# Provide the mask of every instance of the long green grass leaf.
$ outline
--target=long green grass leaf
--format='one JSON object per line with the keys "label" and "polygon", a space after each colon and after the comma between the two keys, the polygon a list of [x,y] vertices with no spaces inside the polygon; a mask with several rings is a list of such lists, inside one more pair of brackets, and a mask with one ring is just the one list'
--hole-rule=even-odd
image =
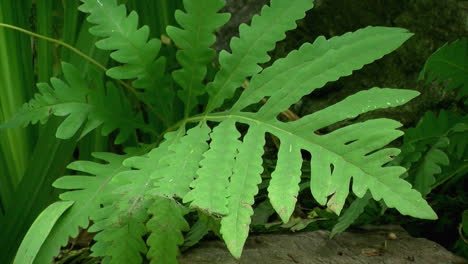
{"label": "long green grass leaf", "polygon": [[34,263],[34,260],[41,247],[59,218],[73,203],[73,201],[64,201],[60,202],[57,202],[49,206],[43,211],[41,213],[31,226],[28,232],[25,236],[19,248],[15,259],[13,264],[30,264]]}

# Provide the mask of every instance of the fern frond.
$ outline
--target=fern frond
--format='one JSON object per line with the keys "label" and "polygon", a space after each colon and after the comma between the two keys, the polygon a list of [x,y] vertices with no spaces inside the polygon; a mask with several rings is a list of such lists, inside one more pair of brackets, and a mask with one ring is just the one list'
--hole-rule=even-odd
{"label": "fern frond", "polygon": [[[338,103],[294,122],[282,123],[275,118],[265,119],[254,113],[238,112],[216,113],[204,117],[215,121],[222,120],[220,127],[225,121],[230,123],[234,121],[251,125],[258,125],[267,132],[277,136],[286,148],[285,153],[290,150],[293,155],[300,149],[310,152],[312,156],[311,165],[312,174],[311,185],[312,193],[318,201],[325,201],[328,196],[334,194],[333,207],[338,214],[342,207],[348,191],[344,186],[353,178],[353,191],[358,197],[362,197],[368,188],[376,200],[384,199],[388,206],[394,207],[402,213],[424,218],[434,218],[435,214],[418,192],[412,189],[410,185],[399,177],[405,170],[400,167],[381,167],[392,160],[392,156],[399,154],[399,149],[381,149],[386,145],[401,135],[402,131],[394,130],[400,126],[398,122],[386,119],[376,119],[344,127],[325,135],[317,135],[313,132],[340,121],[357,116],[370,110],[395,106],[405,103],[419,94],[415,91],[373,88],[353,95]],[[226,156],[226,148],[214,149],[211,145],[215,145],[218,139],[212,137],[210,148],[211,155]],[[276,208],[290,208],[291,199],[277,200]],[[206,157],[200,163],[206,166],[221,166],[219,159],[215,162],[211,161]],[[208,209],[212,203],[219,203],[222,195],[215,200],[206,200],[201,208]],[[328,189],[321,185],[316,185],[316,179],[321,179],[330,182]],[[294,197],[298,188],[289,186],[292,190],[287,189],[282,191],[289,193],[289,197]],[[280,189],[285,181],[278,181],[276,186],[271,186],[274,182],[270,183],[270,190]],[[289,219],[290,211],[284,210],[280,212],[282,219]],[[205,195],[203,199],[211,199],[215,194]],[[223,166],[232,167],[228,158]],[[192,192],[197,192],[198,187],[194,183]],[[275,170],[283,171],[282,165]],[[323,170],[333,167],[333,171]]]}
{"label": "fern frond", "polygon": [[[106,72],[110,77],[118,79],[138,79],[132,84],[137,88],[148,88],[156,82],[152,79],[155,75],[153,71],[158,70],[156,59],[160,50],[161,42],[157,39],[148,40],[149,34],[149,29],[146,25],[138,29],[138,16],[136,12],[131,12],[127,17],[127,11],[125,5],[118,5],[116,0],[82,0],[83,4],[79,8],[80,11],[90,14],[87,19],[90,22],[97,25],[90,28],[90,33],[98,37],[104,38],[95,44],[100,49],[113,51],[110,56],[115,60],[125,65],[115,67]],[[159,60],[163,60],[162,56]]]}
{"label": "fern frond", "polygon": [[[202,118],[221,123],[213,129],[210,146],[200,163],[201,167],[197,172],[198,177],[190,187],[194,188],[184,197],[184,202],[192,202],[191,206],[213,213],[224,215],[221,223],[223,232],[232,254],[238,256],[243,245],[251,211],[250,204],[256,192],[257,173],[255,168],[261,164],[261,150],[264,141],[259,139],[267,132],[279,138],[281,142],[276,169],[273,173],[269,188],[269,197],[274,207],[283,220],[289,220],[299,191],[300,170],[302,162],[301,149],[311,153],[311,191],[318,201],[325,205],[329,196],[333,195],[328,201],[329,207],[339,214],[343,206],[349,190],[349,184],[353,178],[352,190],[360,198],[369,190],[376,200],[383,199],[389,207],[394,207],[402,213],[423,218],[436,218],[435,214],[416,190],[412,189],[410,184],[399,177],[406,169],[393,166],[385,166],[400,150],[391,148],[381,149],[401,135],[401,131],[395,130],[401,125],[397,122],[387,119],[376,119],[344,127],[325,135],[318,135],[313,132],[327,126],[375,109],[385,108],[405,103],[419,94],[415,91],[373,88],[353,95],[338,103],[294,122],[284,123],[274,118],[266,119],[256,113],[236,112],[213,113]],[[240,189],[235,168],[237,162],[246,162],[241,157],[251,151],[248,163],[252,170],[249,182],[242,185],[245,189]],[[257,143],[249,140],[248,133],[242,142],[238,140],[239,136],[234,124],[238,122],[249,125],[253,129],[258,129]],[[235,206],[230,202],[240,201],[243,206]],[[239,232],[238,236],[227,235]]]}
{"label": "fern frond", "polygon": [[237,149],[240,143],[238,139],[240,135],[233,121],[229,120],[216,127],[210,135],[211,140],[210,149],[203,154],[204,158],[200,162],[200,169],[197,170],[197,177],[191,184],[192,189],[184,198],[184,203],[191,202],[191,206],[206,210],[210,213],[224,215],[228,213],[227,200],[228,193],[227,189],[232,172],[232,168],[234,164],[234,159],[237,153]]}
{"label": "fern frond", "polygon": [[80,134],[80,139],[98,127],[102,127],[101,131],[103,135],[107,135],[113,131],[119,129],[119,133],[114,143],[119,144],[123,142],[137,129],[150,130],[143,121],[141,116],[134,113],[129,101],[109,82],[106,88],[102,87],[98,87],[94,90],[89,88],[85,80],[81,77],[81,73],[72,65],[67,63],[62,63],[62,68],[66,82],[56,78],[51,78],[52,87],[45,83],[38,84],[39,92],[14,115],[11,120],[6,123],[1,125],[0,128],[19,126],[25,126],[30,123],[34,124],[38,122],[45,123],[52,115],[59,116],[67,116],[57,129],[56,136],[62,139],[68,139],[74,136],[82,126],[83,128]]}
{"label": "fern frond", "polygon": [[231,98],[237,88],[241,87],[247,77],[249,77],[261,71],[261,67],[257,64],[269,62],[270,58],[267,52],[271,50],[275,47],[275,43],[285,38],[285,32],[296,27],[295,21],[303,18],[306,11],[312,8],[312,1],[308,0],[292,0],[288,1],[272,0],[270,6],[265,6],[262,10],[260,16],[254,16],[250,26],[243,24],[239,27],[239,38],[233,38],[230,43],[231,53],[223,51],[219,54],[219,62],[221,69],[216,75],[214,81],[208,84],[206,89],[210,96],[206,111],[209,112],[221,106],[225,100]]}
{"label": "fern frond", "polygon": [[215,41],[214,31],[226,23],[231,15],[227,14],[218,14],[217,12],[225,5],[225,1],[221,0],[201,0],[197,1],[184,1],[185,13],[177,9],[175,15],[176,21],[180,24],[183,30],[169,25],[166,30],[169,36],[181,50],[177,52],[177,59],[183,69],[173,72],[173,78],[183,89],[178,94],[180,98],[184,103],[186,115],[187,116],[197,104],[197,97],[205,93],[205,88],[203,83],[207,70],[207,65],[214,60],[216,53],[211,47]]}
{"label": "fern frond", "polygon": [[95,43],[99,49],[111,51],[110,57],[123,65],[111,68],[107,71],[107,75],[116,79],[137,79],[132,82],[134,87],[138,88],[145,89],[144,94],[140,94],[139,98],[144,101],[152,105],[156,105],[158,111],[162,111],[162,117],[166,123],[172,117],[171,106],[167,101],[172,101],[174,94],[164,82],[164,74],[166,61],[164,57],[158,57],[161,45],[160,39],[149,39],[149,29],[146,25],[138,29],[138,17],[137,13],[133,11],[127,17],[127,11],[125,5],[118,5],[117,0],[80,0],[84,3],[79,8],[80,11],[91,14],[86,19],[91,23],[96,25],[90,28],[90,33],[103,39]]}
{"label": "fern frond", "polygon": [[128,170],[118,174],[113,178],[111,183],[113,187],[110,191],[105,194],[106,200],[103,207],[90,217],[95,223],[89,228],[90,232],[99,232],[95,237],[96,243],[92,246],[93,255],[102,257],[109,263],[131,263],[138,259],[141,262],[143,255],[147,253],[147,248],[143,237],[147,232],[146,223],[150,217],[149,209],[153,203],[149,193],[155,184],[150,174],[158,167],[159,160],[165,156],[168,152],[168,147],[177,140],[178,132],[174,132],[166,134],[166,140],[158,148],[153,150],[145,156],[136,156],[125,160],[123,164],[130,168],[138,168],[138,170]]}
{"label": "fern frond", "polygon": [[450,90],[457,88],[460,88],[458,92],[460,97],[468,95],[468,38],[462,38],[451,43],[447,43],[431,55],[427,60],[419,76],[420,81],[425,78],[428,83],[436,80],[441,82],[450,80],[446,88]]}
{"label": "fern frond", "polygon": [[[263,147],[263,141],[246,143],[237,139],[235,123],[245,124],[260,131],[259,138],[270,132],[281,141],[276,168],[268,187],[270,201],[284,222],[288,221],[293,211],[298,196],[302,161],[301,150],[311,153],[311,191],[316,200],[340,214],[349,192],[349,185],[353,179],[352,191],[359,197],[363,197],[368,190],[375,200],[383,199],[388,206],[396,208],[403,214],[432,219],[438,217],[415,189],[408,183],[399,177],[406,169],[395,166],[386,166],[400,150],[383,147],[403,134],[396,129],[402,124],[388,119],[376,119],[343,127],[325,135],[318,135],[314,132],[344,120],[354,118],[369,111],[401,105],[418,95],[416,91],[374,88],[353,95],[336,104],[295,121],[286,123],[278,120],[276,115],[294,103],[291,98],[299,98],[326,83],[347,75],[395,49],[412,35],[405,30],[376,27],[370,27],[329,40],[320,38],[311,45],[306,45],[252,78],[252,83],[230,111],[206,114],[190,120],[208,120],[221,123],[213,131],[209,148],[200,162],[201,168],[197,171],[198,177],[191,186],[192,190],[184,197],[184,202],[192,202],[190,206],[223,216],[221,229],[231,253],[238,257],[244,242],[251,213],[250,203],[256,192],[254,175],[241,191],[237,185],[234,175],[238,152],[256,152],[257,158],[250,156],[250,166],[260,166],[258,160],[262,154],[257,149]],[[243,112],[243,108],[269,96],[269,101],[257,112]],[[242,201],[243,206],[229,206],[231,201]],[[223,137],[216,135],[220,128],[226,129]],[[289,68],[293,68],[301,73],[288,72]]]}
{"label": "fern frond", "polygon": [[[433,184],[436,182],[436,175],[442,172],[441,166],[447,166],[450,162],[447,152],[450,145],[456,145],[456,142],[451,142],[457,128],[466,122],[462,117],[450,112],[445,111],[441,111],[437,117],[431,112],[427,112],[416,127],[407,130],[404,139],[404,144],[402,147],[403,152],[399,162],[409,168],[411,168],[410,173],[410,179],[414,184],[415,188],[421,192],[423,196],[427,195],[432,189]],[[463,143],[460,145],[463,147]]]}
{"label": "fern frond", "polygon": [[181,231],[189,231],[189,226],[184,217],[184,215],[189,211],[184,207],[180,205],[174,200],[162,198],[157,198],[149,208],[149,212],[153,217],[147,222],[147,229],[153,233],[147,238],[147,243],[150,248],[147,255],[151,262],[151,264],[167,263],[168,264],[177,264],[177,257],[179,252],[178,247],[184,243],[184,237]]}
{"label": "fern frond", "polygon": [[35,260],[35,263],[50,263],[53,257],[58,255],[60,248],[68,243],[69,237],[75,237],[78,235],[79,227],[84,228],[88,227],[90,217],[98,212],[105,198],[103,194],[109,192],[112,187],[108,184],[116,174],[129,169],[121,165],[126,156],[121,156],[109,153],[93,153],[94,157],[108,162],[108,164],[102,164],[85,161],[77,161],[72,163],[67,167],[70,169],[83,172],[94,176],[77,175],[73,176],[64,176],[55,181],[53,185],[57,188],[68,190],[60,195],[60,199],[66,201],[74,201],[74,203],[59,219],[41,248]]}

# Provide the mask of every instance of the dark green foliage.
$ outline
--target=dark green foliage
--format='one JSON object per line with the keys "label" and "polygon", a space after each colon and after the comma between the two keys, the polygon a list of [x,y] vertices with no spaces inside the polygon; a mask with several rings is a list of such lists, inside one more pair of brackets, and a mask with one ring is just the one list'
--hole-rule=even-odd
{"label": "dark green foliage", "polygon": [[427,82],[436,81],[442,82],[449,81],[445,87],[449,90],[459,88],[458,93],[460,97],[468,95],[468,39],[465,38],[446,44],[440,48],[429,57],[426,62],[423,69],[420,74],[419,79],[426,79]]}

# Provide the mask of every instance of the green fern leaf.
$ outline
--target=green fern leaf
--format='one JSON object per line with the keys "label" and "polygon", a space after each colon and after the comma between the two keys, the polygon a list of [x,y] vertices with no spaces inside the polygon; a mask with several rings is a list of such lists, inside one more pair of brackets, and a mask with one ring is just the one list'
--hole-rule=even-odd
{"label": "green fern leaf", "polygon": [[216,75],[214,81],[208,84],[207,88],[210,98],[207,107],[207,113],[221,106],[225,100],[232,97],[235,90],[243,84],[246,78],[251,76],[261,71],[261,67],[257,64],[269,62],[270,58],[267,53],[275,47],[275,43],[285,38],[285,32],[296,27],[295,21],[303,18],[306,11],[312,8],[312,1],[308,0],[292,0],[288,1],[272,0],[270,6],[265,6],[262,10],[260,16],[254,16],[250,26],[243,24],[239,27],[239,38],[232,38],[230,45],[232,53],[222,51],[219,55],[219,61],[221,69]]}
{"label": "green fern leaf", "polygon": [[67,167],[70,169],[83,172],[94,176],[77,175],[73,176],[64,176],[55,181],[53,185],[57,188],[70,190],[60,195],[60,199],[67,201],[74,201],[74,203],[59,219],[41,248],[36,258],[34,263],[40,264],[45,263],[50,263],[53,257],[58,255],[60,248],[67,245],[69,238],[78,236],[79,227],[83,228],[87,228],[89,223],[89,218],[100,210],[101,205],[105,199],[103,195],[112,187],[108,184],[114,176],[123,171],[129,170],[121,164],[126,157],[108,153],[93,153],[93,156],[109,163],[103,164],[85,161],[77,161],[72,163]]}
{"label": "green fern leaf", "polygon": [[147,248],[143,237],[147,232],[146,223],[150,217],[149,209],[153,203],[149,192],[153,188],[154,182],[150,175],[157,167],[158,161],[168,153],[168,147],[177,140],[178,132],[175,132],[166,134],[166,140],[161,144],[159,148],[153,150],[146,156],[141,157],[137,156],[127,159],[122,163],[128,167],[137,168],[140,170],[128,170],[120,173],[113,178],[111,183],[113,188],[103,195],[107,198],[103,202],[104,206],[90,217],[95,223],[89,228],[90,232],[99,232],[94,238],[96,242],[92,247],[93,255],[104,257],[104,261],[112,264],[131,263],[137,260],[141,263],[142,255],[147,254]]}
{"label": "green fern leaf", "polygon": [[[299,189],[298,179],[302,162],[301,150],[309,151],[312,157],[311,188],[313,196],[326,202],[328,196],[333,195],[328,202],[331,208],[340,213],[349,189],[349,183],[353,177],[353,192],[361,198],[369,189],[376,201],[383,198],[389,207],[394,207],[402,213],[424,218],[436,218],[435,214],[417,191],[411,189],[411,185],[398,177],[406,170],[400,167],[382,167],[400,152],[396,149],[381,149],[403,133],[394,129],[400,126],[398,122],[386,119],[371,120],[342,128],[325,135],[318,135],[312,132],[322,128],[373,109],[385,108],[403,104],[419,94],[415,91],[373,88],[367,91],[363,91],[347,98],[341,102],[294,122],[282,123],[275,118],[269,119],[258,118],[257,113],[237,112],[214,113],[202,117],[213,121],[223,120],[213,131],[209,150],[204,154],[204,158],[200,163],[202,167],[198,172],[198,177],[190,187],[194,188],[184,197],[184,202],[197,201],[190,205],[210,212],[224,215],[222,223],[223,236],[227,236],[229,248],[234,256],[239,256],[244,241],[242,234],[232,237],[226,234],[244,231],[250,220],[245,220],[251,213],[248,197],[253,197],[256,191],[251,189],[255,182],[244,186],[245,190],[235,186],[236,182],[233,174],[237,158],[235,147],[238,153],[250,151],[258,154],[257,159],[250,157],[251,167],[260,166],[261,162],[259,148],[263,146],[262,139],[256,144],[250,141],[239,142],[237,133],[233,121],[256,127],[262,131],[259,137],[268,132],[278,137],[281,142],[276,170],[273,174],[269,189],[271,202],[283,220],[290,218]],[[242,201],[245,206],[225,207],[226,201],[238,199],[235,195],[243,195]],[[319,184],[315,179],[324,179],[330,183],[328,187]],[[240,217],[237,223],[232,224],[232,217]],[[226,192],[226,188],[233,193]]]}
{"label": "green fern leaf", "polygon": [[448,166],[450,161],[446,152],[449,145],[456,145],[455,142],[451,142],[456,128],[464,122],[462,117],[450,112],[441,111],[437,117],[431,112],[427,112],[416,127],[408,129],[404,138],[404,144],[402,147],[403,152],[400,158],[399,163],[411,169],[409,172],[410,176],[410,180],[414,183],[415,188],[421,192],[423,196],[427,195],[432,189],[433,184],[436,182],[436,175],[442,172],[441,166]]}
{"label": "green fern leaf", "polygon": [[[107,86],[107,90],[102,87],[98,87],[94,90],[90,89],[78,70],[73,65],[66,63],[62,63],[62,68],[66,82],[56,78],[51,78],[52,87],[45,83],[38,84],[39,92],[14,115],[11,120],[6,123],[1,125],[0,128],[20,126],[25,126],[30,123],[34,124],[38,122],[45,123],[52,115],[59,116],[67,116],[58,128],[56,134],[57,138],[68,139],[74,136],[82,126],[83,128],[80,134],[80,139],[98,127],[102,126],[102,135],[108,135],[113,131],[119,129],[120,131],[115,141],[118,145],[123,142],[137,129],[141,129],[147,131],[151,130],[144,124],[141,116],[133,113],[132,107],[127,99],[110,83]],[[108,107],[112,104],[112,108]]]}
{"label": "green fern leaf", "polygon": [[[241,190],[231,186],[235,181],[233,174],[237,153],[244,147],[256,154],[258,146],[239,141],[234,123],[242,123],[274,135],[281,141],[277,165],[268,189],[271,203],[284,222],[288,221],[293,211],[299,190],[300,170],[302,163],[301,151],[308,151],[311,155],[311,190],[314,197],[322,204],[326,204],[339,215],[349,192],[349,184],[353,178],[352,190],[360,198],[369,190],[375,200],[383,199],[389,207],[394,207],[403,214],[424,218],[435,219],[436,215],[416,190],[412,189],[410,184],[398,177],[406,170],[402,167],[386,166],[400,150],[392,148],[382,148],[403,134],[396,129],[402,124],[392,120],[378,119],[343,127],[326,135],[318,135],[313,132],[372,110],[402,105],[419,94],[415,91],[375,88],[355,94],[334,105],[304,117],[297,121],[286,123],[278,121],[276,116],[287,108],[297,100],[311,91],[354,71],[394,50],[412,35],[405,30],[379,27],[369,27],[361,30],[328,40],[320,38],[311,45],[305,45],[285,58],[274,63],[271,67],[252,77],[252,82],[231,110],[226,112],[205,114],[191,121],[205,119],[221,123],[213,130],[210,146],[200,163],[202,168],[197,172],[198,177],[191,186],[192,190],[184,197],[184,202],[191,202],[192,207],[223,215],[222,230],[231,253],[238,257],[243,244],[251,210],[248,197],[254,197],[256,190],[249,187]],[[247,106],[256,103],[267,95],[271,97],[257,113],[241,111]],[[229,199],[238,199],[235,195],[243,195],[244,206],[230,207]],[[221,133],[223,137],[216,135],[220,127],[230,129]],[[290,67],[301,73],[289,72]],[[260,166],[258,159],[250,159]],[[239,232],[238,236],[228,235]],[[220,56],[220,64],[225,59]],[[238,217],[237,222],[230,220]],[[238,151],[232,150],[235,145]]]}
{"label": "green fern leaf", "polygon": [[168,34],[175,43],[181,50],[177,52],[177,60],[183,68],[172,73],[175,80],[183,89],[178,95],[185,104],[186,112],[186,117],[197,104],[197,97],[205,93],[205,88],[202,83],[205,77],[207,70],[206,65],[214,60],[216,53],[211,47],[215,41],[214,31],[219,28],[227,22],[230,16],[229,14],[220,14],[216,13],[225,5],[225,0],[201,0],[197,1],[184,1],[185,13],[179,10],[175,14],[176,21],[184,28],[180,29],[175,27],[169,26],[166,30]]}
{"label": "green fern leaf", "polygon": [[149,213],[154,216],[147,222],[147,228],[152,232],[147,241],[150,248],[147,255],[151,260],[151,264],[167,263],[168,264],[177,264],[177,256],[179,252],[178,247],[184,243],[184,238],[182,231],[189,231],[189,226],[184,217],[188,210],[173,200],[169,199],[160,198],[155,200],[153,204],[149,208]]}
{"label": "green fern leaf", "polygon": [[290,140],[286,138],[283,138],[278,152],[278,157],[275,171],[272,174],[270,184],[268,188],[269,195],[269,199],[273,207],[280,216],[284,223],[287,223],[294,209],[296,203],[299,190],[299,185],[301,173],[302,159],[301,150],[296,140]]}
{"label": "green fern leaf", "polygon": [[449,139],[445,137],[441,137],[435,144],[433,144],[430,148],[425,154],[421,163],[418,167],[415,172],[414,179],[414,186],[424,197],[432,190],[432,186],[436,181],[434,174],[439,174],[442,172],[442,168],[439,166],[449,165],[450,161],[448,155],[441,149],[447,148],[449,144]]}
{"label": "green fern leaf", "polygon": [[87,19],[90,23],[98,24],[90,29],[90,33],[96,36],[105,38],[95,44],[100,49],[113,51],[110,56],[115,60],[126,65],[111,68],[107,73],[110,77],[118,79],[138,79],[134,82],[134,86],[138,88],[148,88],[156,82],[150,79],[156,75],[151,71],[158,70],[156,59],[160,49],[161,43],[158,39],[154,39],[148,40],[149,34],[149,28],[146,26],[138,28],[138,16],[135,12],[131,12],[127,17],[127,11],[125,5],[118,5],[116,0],[82,0],[83,4],[79,8],[81,12],[90,13]]}
{"label": "green fern leaf", "polygon": [[191,202],[191,206],[206,210],[210,213],[223,215],[228,213],[227,203],[228,204],[227,198],[228,194],[227,189],[232,172],[232,168],[234,164],[234,159],[237,153],[237,148],[240,142],[238,139],[240,135],[235,126],[235,122],[229,120],[216,127],[210,135],[212,141],[209,150],[205,152],[204,157],[200,163],[201,168],[197,172],[198,178],[193,181],[190,187],[194,188],[184,197],[184,203]]}
{"label": "green fern leaf", "polygon": [[228,215],[222,218],[221,223],[221,228],[220,232],[228,248],[234,257],[240,258],[244,243],[248,236],[251,219],[253,212],[252,206],[254,202],[254,197],[258,192],[258,185],[262,180],[260,175],[263,170],[262,163],[263,145],[265,140],[263,131],[257,126],[251,126],[249,130],[243,139],[243,144],[239,147],[228,189]]}
{"label": "green fern leaf", "polygon": [[[133,263],[131,262],[142,263],[142,254],[146,254],[147,248],[142,237],[147,231],[145,227],[145,223],[148,219],[147,209],[149,200],[137,199],[127,201],[128,207],[109,206],[102,208],[93,218],[94,223],[89,230],[91,232],[99,232],[94,238],[96,244],[92,246],[93,256],[97,256],[104,257],[103,263],[116,264]],[[123,203],[117,204],[122,205]]]}
{"label": "green fern leaf", "polygon": [[427,82],[438,81],[443,81],[450,80],[450,81],[446,88],[450,90],[456,88],[460,88],[458,92],[460,97],[468,95],[468,39],[462,37],[462,39],[446,44],[440,48],[429,57],[420,73],[419,78],[421,80],[425,78]]}
{"label": "green fern leaf", "polygon": [[161,159],[158,165],[158,169],[153,172],[152,175],[156,182],[156,188],[153,190],[160,195],[165,195],[169,197],[176,196],[182,198],[190,191],[190,186],[199,167],[199,164],[203,157],[203,153],[208,149],[208,141],[211,130],[204,122],[201,126],[197,126],[189,130],[185,136],[179,139],[180,140],[169,147],[169,153]]}
{"label": "green fern leaf", "polygon": [[173,115],[171,109],[171,104],[166,103],[173,100],[174,94],[164,82],[164,74],[166,61],[164,57],[158,57],[161,45],[160,39],[152,39],[148,40],[149,34],[149,29],[146,25],[138,29],[138,16],[136,12],[131,12],[127,17],[127,11],[125,5],[118,5],[116,0],[80,0],[84,3],[79,8],[80,11],[91,14],[86,19],[91,23],[96,25],[90,28],[90,33],[103,39],[95,43],[99,49],[112,51],[111,58],[124,65],[111,68],[107,71],[107,75],[116,79],[137,79],[132,82],[134,87],[138,88],[145,89],[144,93],[139,95],[140,99],[150,104],[155,105],[162,113],[163,121],[167,123]]}

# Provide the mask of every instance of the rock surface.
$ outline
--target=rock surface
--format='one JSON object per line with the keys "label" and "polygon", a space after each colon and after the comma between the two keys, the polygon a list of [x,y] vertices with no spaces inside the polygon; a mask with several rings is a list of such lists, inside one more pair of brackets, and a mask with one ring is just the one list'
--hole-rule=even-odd
{"label": "rock surface", "polygon": [[356,232],[345,232],[329,240],[329,231],[321,231],[290,234],[268,234],[252,236],[248,239],[243,252],[242,258],[238,261],[231,257],[223,243],[219,241],[206,241],[187,251],[180,259],[181,264],[232,264],[236,263],[247,264],[299,264],[377,264],[381,263],[390,264],[459,264],[468,262],[455,256],[441,246],[426,239],[412,237],[399,226],[385,226],[383,227],[369,227]]}

